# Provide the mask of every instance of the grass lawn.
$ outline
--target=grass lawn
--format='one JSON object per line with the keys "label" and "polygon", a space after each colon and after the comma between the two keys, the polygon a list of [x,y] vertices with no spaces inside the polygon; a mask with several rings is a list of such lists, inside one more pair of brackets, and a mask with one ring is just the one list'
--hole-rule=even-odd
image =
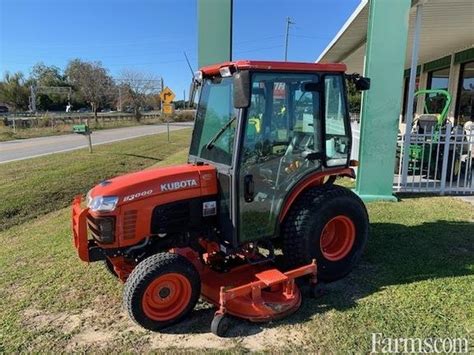
{"label": "grass lawn", "polygon": [[0,230],[4,230],[19,223],[28,222],[33,218],[69,205],[75,195],[79,193],[85,193],[100,180],[132,171],[140,170],[161,161],[167,157],[178,152],[187,150],[190,138],[190,129],[185,129],[171,133],[171,143],[167,144],[167,134],[162,134],[142,137],[111,144],[107,144],[96,146],[93,154],[89,154],[87,149],[78,150],[73,152],[62,153],[26,160],[2,164],[0,166]]}
{"label": "grass lawn", "polygon": [[[57,209],[67,204],[75,193],[84,192],[99,179],[128,170],[135,170],[151,164],[168,165],[185,161],[189,132],[173,132],[173,144],[163,144],[167,136],[150,136],[134,142],[128,141],[100,147],[92,158],[80,151],[71,158],[67,154],[35,159],[28,164],[8,165],[9,175],[2,169],[2,178],[18,179],[14,186],[17,191],[18,209],[22,212],[12,227],[0,232],[0,240],[5,241],[0,251],[0,351],[85,351],[120,352],[183,349],[197,350],[210,349],[223,352],[255,350],[308,351],[325,353],[370,352],[371,333],[382,333],[388,337],[468,337],[473,332],[474,272],[474,209],[471,205],[449,197],[407,198],[398,203],[372,203],[368,205],[371,222],[371,230],[367,249],[360,264],[348,277],[327,286],[327,294],[316,300],[305,299],[300,310],[290,318],[262,325],[235,321],[227,339],[217,338],[208,331],[214,310],[204,303],[200,303],[191,318],[163,333],[150,333],[133,324],[121,308],[122,285],[110,276],[100,263],[84,264],[78,258],[71,244],[69,208]],[[2,206],[17,203],[14,197],[6,201],[8,189],[0,191]],[[48,204],[46,197],[58,196]]]}

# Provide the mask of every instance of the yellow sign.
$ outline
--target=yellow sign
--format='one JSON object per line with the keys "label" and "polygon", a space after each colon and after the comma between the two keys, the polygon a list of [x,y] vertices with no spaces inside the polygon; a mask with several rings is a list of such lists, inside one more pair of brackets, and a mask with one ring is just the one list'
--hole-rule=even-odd
{"label": "yellow sign", "polygon": [[162,106],[162,110],[163,114],[168,115],[172,115],[174,112],[174,106],[173,104],[165,103]]}
{"label": "yellow sign", "polygon": [[169,104],[174,100],[175,96],[175,95],[172,90],[167,87],[165,87],[165,89],[160,93],[160,97],[163,103],[168,104]]}

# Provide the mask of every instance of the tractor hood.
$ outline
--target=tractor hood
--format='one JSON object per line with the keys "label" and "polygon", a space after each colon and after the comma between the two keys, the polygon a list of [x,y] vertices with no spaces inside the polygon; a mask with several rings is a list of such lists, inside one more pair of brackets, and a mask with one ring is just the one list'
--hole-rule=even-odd
{"label": "tractor hood", "polygon": [[109,196],[118,197],[117,207],[125,204],[160,195],[170,194],[187,190],[193,190],[200,189],[202,194],[217,193],[216,174],[216,170],[214,166],[206,165],[184,164],[178,166],[155,168],[124,175],[103,181],[90,190],[87,197],[88,201],[92,199],[100,196],[104,197]]}

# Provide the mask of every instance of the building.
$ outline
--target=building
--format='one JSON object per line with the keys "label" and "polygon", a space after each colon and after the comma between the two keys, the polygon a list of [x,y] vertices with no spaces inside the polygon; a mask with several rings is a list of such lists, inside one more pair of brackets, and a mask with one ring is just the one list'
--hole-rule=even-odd
{"label": "building", "polygon": [[[447,117],[454,124],[462,125],[469,120],[474,121],[474,0],[413,0],[409,18],[408,44],[406,52],[405,73],[403,83],[403,103],[400,117],[401,121],[405,122],[412,50],[416,20],[416,5],[422,5],[421,12],[421,25],[418,46],[418,60],[416,82],[416,89],[447,89],[452,96],[453,100]],[[338,33],[321,54],[317,60],[321,62],[343,62],[347,64],[349,72],[363,73],[364,67],[369,11],[369,0],[363,0]],[[414,110],[416,115],[423,113],[424,99],[421,95],[415,104]]]}

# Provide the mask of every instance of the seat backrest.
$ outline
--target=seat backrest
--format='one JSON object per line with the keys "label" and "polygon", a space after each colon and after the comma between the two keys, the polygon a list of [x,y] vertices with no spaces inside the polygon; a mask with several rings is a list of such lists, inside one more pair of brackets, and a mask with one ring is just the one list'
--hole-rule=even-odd
{"label": "seat backrest", "polygon": [[420,128],[422,128],[423,132],[426,133],[430,133],[433,128],[433,132],[435,127],[438,121],[438,114],[423,114],[419,116],[418,120],[418,124]]}

